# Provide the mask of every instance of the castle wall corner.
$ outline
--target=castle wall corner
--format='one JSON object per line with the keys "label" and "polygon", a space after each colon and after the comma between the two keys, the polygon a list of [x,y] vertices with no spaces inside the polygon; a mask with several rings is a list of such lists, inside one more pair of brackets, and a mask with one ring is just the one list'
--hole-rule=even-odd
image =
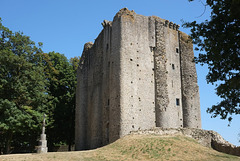
{"label": "castle wall corner", "polygon": [[201,118],[200,105],[199,88],[197,82],[197,76],[195,64],[194,59],[193,46],[191,40],[190,40],[188,35],[182,32],[179,32],[180,42],[181,63],[181,69],[182,77],[181,75],[182,87],[182,94],[183,114],[183,125],[184,127],[193,128],[201,128]]}

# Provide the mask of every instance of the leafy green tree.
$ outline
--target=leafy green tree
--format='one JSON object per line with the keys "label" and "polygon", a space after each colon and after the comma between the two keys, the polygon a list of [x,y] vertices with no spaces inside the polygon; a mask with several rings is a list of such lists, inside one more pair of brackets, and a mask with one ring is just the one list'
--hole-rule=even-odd
{"label": "leafy green tree", "polygon": [[76,57],[69,60],[63,55],[55,52],[51,52],[44,56],[47,63],[45,70],[48,70],[48,84],[48,93],[49,95],[53,106],[52,111],[52,116],[53,123],[47,128],[48,132],[50,147],[50,151],[53,145],[60,144],[69,144],[69,150],[74,141],[74,137],[75,105],[75,100],[76,78],[76,71],[79,60],[80,59]]}
{"label": "leafy green tree", "polygon": [[[19,135],[29,135],[36,136],[36,133],[40,132],[41,126],[42,116],[43,112],[46,112],[46,106],[47,96],[45,86],[45,82],[46,80],[43,72],[43,68],[42,64],[37,61],[36,56],[37,54],[42,52],[40,48],[36,46],[34,42],[28,37],[19,32],[14,33],[7,28],[3,26],[0,18],[0,139],[1,145],[5,148],[4,152],[9,153],[11,149],[10,149],[13,138]],[[32,139],[37,141],[37,138]]]}
{"label": "leafy green tree", "polygon": [[210,20],[205,20],[204,22],[198,23],[196,21],[185,23],[184,26],[191,28],[191,38],[193,39],[193,43],[197,45],[196,50],[200,50],[200,53],[196,60],[197,63],[206,64],[208,65],[209,72],[206,78],[208,83],[216,84],[216,93],[222,100],[221,102],[208,108],[207,112],[212,113],[212,116],[215,117],[220,116],[222,120],[227,118],[230,122],[232,119],[232,114],[240,114],[240,47],[240,0],[206,0],[206,6],[209,6],[211,9],[211,16]]}

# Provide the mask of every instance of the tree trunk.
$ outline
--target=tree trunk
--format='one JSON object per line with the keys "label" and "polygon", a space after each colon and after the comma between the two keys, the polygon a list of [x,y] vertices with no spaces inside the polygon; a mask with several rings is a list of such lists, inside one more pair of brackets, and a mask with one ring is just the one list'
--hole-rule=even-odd
{"label": "tree trunk", "polygon": [[9,154],[11,151],[11,143],[13,134],[14,133],[10,132],[5,133],[7,134],[6,139],[5,152],[5,154]]}

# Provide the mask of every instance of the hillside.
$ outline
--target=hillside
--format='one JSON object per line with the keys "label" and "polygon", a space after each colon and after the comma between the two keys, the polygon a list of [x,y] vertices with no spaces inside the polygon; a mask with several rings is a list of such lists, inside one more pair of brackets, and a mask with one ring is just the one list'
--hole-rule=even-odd
{"label": "hillside", "polygon": [[93,150],[76,152],[64,152],[41,154],[21,154],[0,156],[0,161],[70,161],[75,161],[84,160],[88,161],[119,160],[183,160],[215,160],[219,161],[230,160],[240,160],[240,157],[233,156],[218,152],[214,150],[203,146],[198,143],[194,140],[190,138],[182,136],[168,136],[146,135],[129,135],[122,138],[111,144],[104,147]]}

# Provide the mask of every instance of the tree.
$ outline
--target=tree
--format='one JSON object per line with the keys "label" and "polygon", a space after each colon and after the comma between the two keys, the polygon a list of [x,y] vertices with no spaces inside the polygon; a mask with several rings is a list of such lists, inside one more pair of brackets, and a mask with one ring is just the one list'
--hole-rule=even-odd
{"label": "tree", "polygon": [[207,109],[207,112],[211,113],[213,118],[214,117],[220,116],[222,120],[227,118],[230,122],[232,119],[232,114],[240,114],[240,46],[240,0],[206,0],[206,6],[209,6],[211,9],[211,19],[200,23],[197,23],[196,21],[185,23],[183,27],[187,27],[191,28],[191,36],[193,43],[197,45],[196,50],[200,50],[199,56],[195,59],[197,63],[206,64],[208,65],[209,72],[206,78],[208,83],[216,84],[216,93],[222,100],[221,102]]}
{"label": "tree", "polygon": [[[47,96],[45,86],[45,82],[46,80],[43,71],[43,67],[41,63],[36,59],[36,55],[42,52],[40,48],[36,46],[34,42],[28,37],[19,32],[14,33],[7,28],[3,26],[0,18],[0,139],[0,143],[5,149],[4,153],[9,153],[11,144],[16,136],[21,135],[30,135],[33,137],[29,140],[35,140],[35,142],[31,144],[33,147],[37,139],[36,136],[40,132],[42,119],[42,115],[46,110],[46,106]],[[25,140],[29,141],[26,136],[22,142],[23,144]]]}
{"label": "tree", "polygon": [[50,150],[54,145],[64,143],[69,145],[69,151],[71,146],[74,142],[75,108],[75,100],[76,78],[76,71],[79,60],[80,59],[76,57],[69,60],[63,55],[55,52],[51,52],[47,54],[43,54],[43,58],[45,66],[45,74],[47,75],[48,85],[49,102],[51,102],[52,107],[49,113],[51,113],[52,123],[48,126],[47,130],[49,138]]}

